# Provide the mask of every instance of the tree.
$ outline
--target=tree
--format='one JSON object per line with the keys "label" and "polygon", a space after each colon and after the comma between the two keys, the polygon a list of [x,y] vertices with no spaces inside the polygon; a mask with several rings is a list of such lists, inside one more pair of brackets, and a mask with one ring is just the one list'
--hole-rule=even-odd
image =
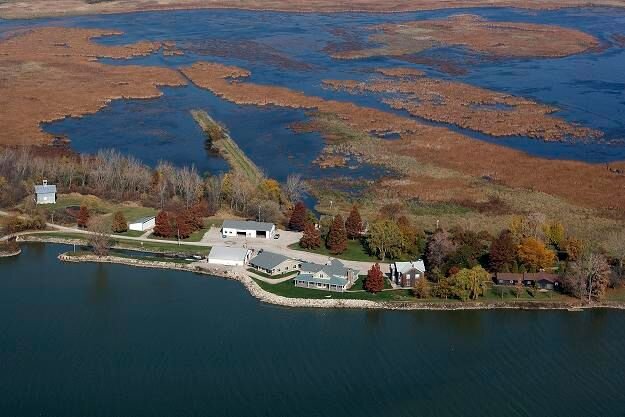
{"label": "tree", "polygon": [[475,300],[484,293],[485,287],[485,283],[489,278],[489,273],[480,266],[476,266],[470,269],[464,268],[452,277],[452,290],[454,295],[464,301],[469,300],[467,299]]}
{"label": "tree", "polygon": [[428,280],[424,277],[420,277],[417,281],[414,288],[412,290],[413,295],[417,298],[422,299],[428,298],[430,295],[430,286]]}
{"label": "tree", "polygon": [[533,237],[529,237],[523,239],[518,247],[518,256],[521,262],[531,271],[535,271],[551,267],[555,260],[555,256],[554,252],[547,248],[545,244],[539,239]]}
{"label": "tree", "polygon": [[423,233],[416,229],[406,216],[402,215],[396,220],[402,237],[402,241],[404,246],[403,250],[407,254],[420,257],[422,255],[425,248],[425,241]]}
{"label": "tree", "polygon": [[576,262],[573,263],[568,267],[565,275],[564,284],[566,290],[575,296],[581,299],[586,299],[589,303],[593,300],[598,300],[603,297],[608,286],[610,279],[611,270],[606,257],[601,254],[595,253],[588,249],[585,249]]}
{"label": "tree", "polygon": [[297,231],[303,231],[306,224],[307,216],[307,211],[304,203],[300,201],[296,203],[293,209],[289,222],[289,229]]}
{"label": "tree", "polygon": [[452,240],[448,232],[444,230],[439,229],[429,237],[426,247],[426,260],[428,265],[428,269],[441,268],[450,254],[452,254],[456,249],[456,245]]}
{"label": "tree", "polygon": [[433,290],[433,295],[439,298],[447,299],[453,296],[453,290],[451,280],[451,278],[441,278],[438,283]]}
{"label": "tree", "polygon": [[128,229],[128,225],[126,219],[122,211],[118,211],[114,213],[112,223],[112,231],[115,233],[122,233],[127,231]]}
{"label": "tree", "polygon": [[90,233],[88,238],[88,242],[94,253],[95,254],[100,257],[108,255],[111,243],[110,228],[104,220],[100,217],[96,217],[88,220],[88,229]]}
{"label": "tree", "polygon": [[563,225],[559,222],[556,221],[543,224],[543,232],[545,236],[546,241],[555,248],[559,249],[563,249],[563,244],[565,241],[565,230]]}
{"label": "tree", "polygon": [[489,255],[489,264],[492,271],[499,272],[509,272],[513,269],[513,264],[516,258],[516,254],[517,246],[515,242],[513,234],[508,230],[504,230],[500,234],[491,244]]}
{"label": "tree", "polygon": [[377,263],[372,266],[368,272],[367,276],[365,280],[364,285],[365,290],[372,293],[376,293],[381,292],[384,288],[384,275],[380,268],[379,264]]}
{"label": "tree", "polygon": [[567,260],[572,262],[576,261],[582,252],[584,244],[581,240],[573,237],[568,237],[562,244],[562,248],[566,252]]}
{"label": "tree", "polygon": [[370,226],[369,231],[369,237],[365,240],[370,252],[376,254],[379,259],[383,261],[387,256],[391,258],[396,258],[401,255],[403,247],[402,235],[396,222],[390,219],[381,219],[373,222]]}
{"label": "tree", "polygon": [[261,188],[262,192],[266,195],[267,199],[276,202],[280,202],[281,193],[282,193],[280,185],[276,180],[272,179],[264,179],[261,184]]}
{"label": "tree", "polygon": [[316,229],[313,223],[308,222],[304,228],[303,234],[300,240],[299,244],[301,248],[308,249],[315,249],[321,247],[321,236],[320,231]]}
{"label": "tree", "polygon": [[339,214],[335,216],[326,239],[326,245],[330,252],[335,255],[343,253],[347,248],[347,234],[345,228],[344,222],[342,216]]}
{"label": "tree", "polygon": [[285,192],[290,202],[300,201],[301,199],[307,191],[307,187],[305,182],[302,179],[301,175],[297,174],[290,174],[287,178],[285,186]]}
{"label": "tree", "polygon": [[363,230],[363,226],[361,217],[357,207],[354,205],[351,210],[346,220],[345,225],[346,230],[348,238],[353,239],[359,238],[361,235]]}
{"label": "tree", "polygon": [[156,236],[167,237],[171,237],[175,235],[171,220],[168,212],[162,209],[157,215],[155,221],[154,233]]}
{"label": "tree", "polygon": [[76,218],[78,227],[83,228],[87,228],[90,217],[90,213],[87,207],[83,205],[80,208]]}

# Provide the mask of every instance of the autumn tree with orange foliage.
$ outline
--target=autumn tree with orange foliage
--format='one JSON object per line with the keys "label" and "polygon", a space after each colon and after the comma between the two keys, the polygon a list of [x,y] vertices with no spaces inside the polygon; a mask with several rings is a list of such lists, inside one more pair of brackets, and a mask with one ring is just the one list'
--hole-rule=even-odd
{"label": "autumn tree with orange foliage", "polygon": [[76,218],[78,227],[83,228],[87,228],[89,221],[89,220],[91,216],[89,210],[86,206],[82,205],[80,208]]}
{"label": "autumn tree with orange foliage", "polygon": [[300,247],[306,249],[315,249],[321,247],[321,235],[319,230],[315,227],[313,223],[309,222],[305,225],[302,237],[299,243]]}
{"label": "autumn tree with orange foliage", "polygon": [[347,233],[345,229],[345,225],[342,217],[339,213],[334,219],[326,239],[326,245],[332,254],[337,255],[343,253],[347,248]]}
{"label": "autumn tree with orange foliage", "polygon": [[537,270],[548,268],[552,266],[555,260],[555,253],[551,250],[547,248],[543,241],[533,237],[529,237],[523,239],[518,247],[518,256],[520,261],[531,271],[539,271]]}
{"label": "autumn tree with orange foliage", "polygon": [[374,293],[381,292],[384,288],[384,275],[380,268],[379,263],[374,264],[368,272],[368,273],[364,283],[364,289],[369,292]]}
{"label": "autumn tree with orange foliage", "polygon": [[346,220],[345,225],[347,235],[349,239],[355,239],[361,236],[363,229],[363,225],[361,216],[355,204],[351,210]]}

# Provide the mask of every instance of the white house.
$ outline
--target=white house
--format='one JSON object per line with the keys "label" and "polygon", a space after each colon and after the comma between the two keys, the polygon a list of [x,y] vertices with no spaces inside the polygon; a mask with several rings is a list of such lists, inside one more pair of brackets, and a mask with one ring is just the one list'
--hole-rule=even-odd
{"label": "white house", "polygon": [[276,227],[274,224],[270,223],[251,221],[229,220],[225,220],[222,226],[222,234],[223,238],[230,237],[265,238],[266,239],[270,239],[274,237],[276,231]]}
{"label": "white house", "polygon": [[208,263],[211,264],[231,266],[243,266],[247,264],[250,258],[252,252],[249,249],[220,246],[213,246],[208,257]]}
{"label": "white house", "polygon": [[148,217],[140,218],[135,221],[131,222],[128,226],[129,230],[140,231],[146,231],[155,228],[155,216],[150,216]]}
{"label": "white house", "polygon": [[396,284],[402,287],[415,287],[417,280],[424,277],[426,270],[423,260],[419,259],[418,260],[409,262],[396,262],[390,266],[391,279]]}
{"label": "white house", "polygon": [[35,197],[36,204],[56,204],[56,191],[57,193],[56,185],[48,185],[48,181],[44,179],[41,185],[35,185],[35,193],[36,199]]}

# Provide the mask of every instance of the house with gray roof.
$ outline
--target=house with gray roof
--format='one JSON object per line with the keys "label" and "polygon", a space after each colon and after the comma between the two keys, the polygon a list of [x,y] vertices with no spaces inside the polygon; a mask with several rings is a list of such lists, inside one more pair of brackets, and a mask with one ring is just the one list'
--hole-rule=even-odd
{"label": "house with gray roof", "polygon": [[261,238],[270,239],[274,237],[276,230],[276,226],[271,223],[251,221],[233,220],[224,220],[222,227],[222,238],[233,237]]}
{"label": "house with gray roof", "polygon": [[56,204],[56,196],[57,190],[56,185],[49,185],[47,180],[43,179],[42,185],[35,185],[35,198],[36,204]]}
{"label": "house with gray roof", "polygon": [[283,255],[267,251],[262,251],[249,262],[250,266],[258,271],[272,276],[284,274],[290,272],[298,271],[302,263],[301,261],[294,260]]}
{"label": "house with gray roof", "polygon": [[357,271],[347,267],[338,260],[334,259],[325,265],[310,263],[302,263],[300,274],[294,278],[294,285],[298,287],[322,290],[334,292],[344,292],[352,286],[357,278]]}
{"label": "house with gray roof", "polygon": [[391,280],[397,285],[403,287],[410,288],[415,286],[417,281],[425,276],[426,269],[423,260],[419,259],[415,261],[405,262],[396,262],[390,266]]}

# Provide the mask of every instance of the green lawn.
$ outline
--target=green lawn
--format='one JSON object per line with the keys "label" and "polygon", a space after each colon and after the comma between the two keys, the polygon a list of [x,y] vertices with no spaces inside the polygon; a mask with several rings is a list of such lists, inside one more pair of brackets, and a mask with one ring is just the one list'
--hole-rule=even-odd
{"label": "green lawn", "polygon": [[[129,259],[135,259],[148,261],[165,262],[179,264],[189,264],[195,261],[177,258],[170,258],[154,256],[134,256],[130,254],[124,253],[120,253],[113,250],[110,253],[110,255],[115,257]],[[82,249],[75,252],[66,252],[66,255],[78,257],[87,255],[91,255],[94,253],[91,251]]]}
{"label": "green lawn", "polygon": [[[358,279],[350,289],[349,291],[357,291],[364,290],[364,282],[366,278],[366,275],[359,275]],[[390,283],[390,282],[386,277],[384,283],[384,288],[387,289],[393,288],[392,287]]]}
{"label": "green lawn", "polygon": [[142,236],[145,232],[132,230],[128,230],[128,231],[120,233],[114,233],[117,235],[132,237],[138,237]]}
{"label": "green lawn", "polygon": [[41,206],[50,212],[54,212],[59,210],[63,210],[69,207],[85,205],[91,210],[96,213],[105,215],[120,211],[124,214],[126,220],[130,222],[138,219],[144,217],[156,215],[157,210],[153,208],[140,206],[132,204],[112,203],[91,195],[84,195],[74,193],[70,194],[64,194],[58,195],[56,204]]}
{"label": "green lawn", "polygon": [[339,255],[332,255],[328,249],[324,245],[317,249],[304,249],[300,247],[298,243],[291,244],[289,248],[297,250],[315,253],[346,260],[370,262],[379,262],[379,259],[375,256],[370,255],[367,250],[361,242],[357,240],[349,240],[346,251]]}
{"label": "green lawn", "polygon": [[[151,242],[145,241],[136,241],[113,238],[115,246],[120,248],[137,249],[143,249],[147,251],[189,254],[207,255],[210,251],[210,247],[190,245],[178,245],[174,243]],[[44,233],[32,234],[36,237],[38,236],[43,238],[48,237],[66,239],[77,239],[86,242],[88,237],[84,234],[67,232],[50,232],[48,233]]]}
{"label": "green lawn", "polygon": [[354,299],[378,301],[413,301],[416,299],[411,295],[409,290],[403,290],[385,291],[377,294],[373,294],[365,292],[354,292],[337,293],[318,290],[295,287],[291,279],[282,283],[276,284],[267,283],[255,279],[259,286],[265,290],[274,294],[290,298],[319,299],[331,298],[336,299]]}
{"label": "green lawn", "polygon": [[[209,229],[203,228],[192,233],[189,237],[185,239],[181,239],[181,241],[186,242],[200,242],[204,235],[208,230]],[[151,235],[147,237],[149,239],[166,240],[174,242],[178,242],[176,237],[167,238],[169,237],[163,237]]]}
{"label": "green lawn", "polygon": [[516,288],[512,286],[496,285],[489,285],[484,295],[480,300],[491,301],[515,301],[518,299],[520,301],[562,301],[571,298],[556,291],[541,291],[531,288],[523,287],[521,292],[517,299]]}

